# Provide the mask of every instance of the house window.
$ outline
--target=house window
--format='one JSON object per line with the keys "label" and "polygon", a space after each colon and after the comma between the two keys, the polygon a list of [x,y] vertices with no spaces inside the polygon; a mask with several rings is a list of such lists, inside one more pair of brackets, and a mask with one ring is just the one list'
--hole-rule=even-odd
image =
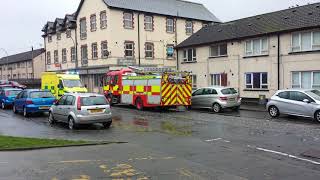
{"label": "house window", "polygon": [[183,61],[186,62],[196,62],[197,58],[196,60],[196,49],[187,49],[183,51]]}
{"label": "house window", "polygon": [[185,24],[186,28],[185,26],[186,30],[186,34],[189,35],[193,34],[193,22],[191,21],[186,21],[186,26]]}
{"label": "house window", "polygon": [[145,57],[149,59],[153,59],[154,57],[154,44],[152,43],[145,43]]}
{"label": "house window", "polygon": [[76,51],[75,47],[71,47],[70,51],[71,51],[70,55],[71,53],[71,61],[74,62],[76,61]]}
{"label": "house window", "polygon": [[32,66],[32,61],[29,61],[28,64],[28,68],[31,68]]}
{"label": "house window", "polygon": [[218,45],[214,45],[210,47],[210,52],[209,56],[212,57],[227,56],[227,44],[222,44]]}
{"label": "house window", "polygon": [[245,75],[246,85],[246,89],[268,89],[268,73],[246,73]]}
{"label": "house window", "polygon": [[131,13],[124,13],[124,28],[129,29],[133,29],[133,14]]}
{"label": "house window", "polygon": [[67,51],[64,47],[64,49],[62,49],[62,63],[66,63],[67,61]]}
{"label": "house window", "polygon": [[94,14],[95,15],[91,15],[90,18],[90,27],[91,31],[96,31],[97,27],[96,19],[96,15]]}
{"label": "house window", "polygon": [[20,64],[22,64],[22,61],[21,63],[17,63],[17,68],[19,69],[20,68]]}
{"label": "house window", "polygon": [[108,58],[109,54],[107,41],[102,41],[101,44],[101,57],[104,58]]}
{"label": "house window", "polygon": [[59,63],[59,61],[58,50],[55,50],[54,53],[54,62],[55,64]]}
{"label": "house window", "polygon": [[132,42],[125,42],[125,57],[128,58],[132,58],[134,55],[134,43]]}
{"label": "house window", "polygon": [[88,54],[87,45],[82,45],[81,48],[81,59],[82,65],[87,65],[88,63]]}
{"label": "house window", "polygon": [[197,75],[191,75],[192,77],[192,89],[197,89]]}
{"label": "house window", "polygon": [[47,52],[47,64],[50,65],[51,63],[51,53],[49,52]]}
{"label": "house window", "polygon": [[66,33],[66,38],[71,38],[71,30],[67,30]]}
{"label": "house window", "polygon": [[264,55],[268,55],[268,40],[267,38],[263,38],[261,39],[257,39],[246,41],[245,46],[245,55],[248,56],[255,56]]}
{"label": "house window", "polygon": [[214,86],[228,86],[227,73],[222,73],[220,74],[212,74],[211,77],[211,85]]}
{"label": "house window", "polygon": [[315,31],[317,32],[310,32],[296,33],[292,34],[292,52],[308,51],[319,50],[320,50],[320,31]]}
{"label": "house window", "polygon": [[311,89],[311,88],[320,89],[320,71],[308,71],[304,72],[292,72],[292,88],[296,88]]}
{"label": "house window", "polygon": [[52,36],[50,35],[48,35],[48,43],[52,42]]}
{"label": "house window", "polygon": [[[20,65],[21,68],[25,68],[26,62],[21,62]],[[31,62],[30,60],[29,62]]]}
{"label": "house window", "polygon": [[86,18],[81,18],[80,21],[80,38],[82,39],[86,39],[87,37],[87,31],[86,22]]}
{"label": "house window", "polygon": [[92,59],[98,59],[98,48],[97,43],[93,43],[92,46]]}
{"label": "house window", "polygon": [[169,33],[173,33],[174,31],[174,19],[170,18],[167,18],[166,23],[166,31]]}
{"label": "house window", "polygon": [[107,18],[106,11],[102,11],[100,14],[100,27],[101,29],[105,29],[107,26]]}
{"label": "house window", "polygon": [[153,31],[153,17],[152,16],[148,16],[146,15],[144,19],[145,23],[145,30],[149,31]]}
{"label": "house window", "polygon": [[57,40],[61,40],[61,33],[58,33],[56,34]]}
{"label": "house window", "polygon": [[174,57],[174,45],[167,45],[167,58],[169,59]]}

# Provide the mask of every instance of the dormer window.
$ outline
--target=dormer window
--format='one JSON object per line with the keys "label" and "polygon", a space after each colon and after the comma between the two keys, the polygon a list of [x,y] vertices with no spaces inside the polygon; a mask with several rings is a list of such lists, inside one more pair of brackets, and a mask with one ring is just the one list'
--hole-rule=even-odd
{"label": "dormer window", "polygon": [[52,42],[52,36],[50,35],[48,35],[48,43]]}

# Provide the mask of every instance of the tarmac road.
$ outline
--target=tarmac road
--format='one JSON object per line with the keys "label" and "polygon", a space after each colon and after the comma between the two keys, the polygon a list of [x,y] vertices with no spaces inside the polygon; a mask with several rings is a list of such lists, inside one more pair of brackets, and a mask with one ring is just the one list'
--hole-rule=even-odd
{"label": "tarmac road", "polygon": [[259,180],[268,179],[320,179],[320,124],[308,119],[282,117],[276,120],[270,119],[266,112],[243,111],[237,112],[225,112],[221,114],[212,114],[205,110],[195,110],[187,112],[177,112],[173,111],[161,112],[152,110],[141,112],[126,106],[117,106],[112,108],[113,114],[113,128],[105,130],[99,125],[81,127],[75,131],[69,131],[64,123],[52,126],[48,125],[46,116],[35,116],[27,119],[19,115],[14,115],[10,110],[0,111],[0,134],[17,136],[91,140],[116,141],[128,142],[124,144],[112,144],[104,146],[78,147],[18,152],[0,152],[0,179],[101,179],[228,179],[255,179]]}

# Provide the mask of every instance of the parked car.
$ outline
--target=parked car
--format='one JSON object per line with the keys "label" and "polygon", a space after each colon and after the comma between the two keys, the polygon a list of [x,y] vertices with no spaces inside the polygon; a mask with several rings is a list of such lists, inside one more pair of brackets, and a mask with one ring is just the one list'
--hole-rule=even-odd
{"label": "parked car", "polygon": [[8,107],[12,107],[13,103],[13,102],[18,94],[22,91],[21,89],[5,88],[6,89],[1,89],[0,92],[0,99],[1,107],[2,109],[6,109]]}
{"label": "parked car", "polygon": [[0,86],[1,90],[3,88],[13,88],[26,89],[27,87],[27,86],[19,84],[18,82],[5,80],[0,80]]}
{"label": "parked car", "polygon": [[49,116],[48,120],[51,125],[58,121],[68,123],[69,129],[73,130],[80,124],[88,124],[101,123],[105,128],[109,128],[112,123],[112,115],[111,111],[110,106],[105,96],[97,94],[85,93],[77,93],[73,94],[66,94],[60,98],[60,100],[55,103],[50,109]]}
{"label": "parked car", "polygon": [[320,122],[320,91],[318,90],[313,89],[309,90],[303,89],[299,90],[295,89],[290,89],[288,90],[281,90],[275,93],[271,98],[267,105],[267,108],[271,117],[275,118],[282,114],[297,116],[312,118],[313,118],[319,122]]}
{"label": "parked car", "polygon": [[26,118],[30,113],[36,113],[49,112],[50,107],[53,105],[56,99],[50,91],[46,91],[37,89],[27,89],[29,90],[24,90],[18,94],[16,98],[13,103],[13,112],[16,113],[23,112],[23,114]]}
{"label": "parked car", "polygon": [[227,108],[231,108],[235,110],[239,110],[241,103],[241,99],[239,96],[238,92],[234,88],[226,87],[222,87],[216,86],[218,87],[213,87],[201,88],[192,93],[192,103],[191,107],[194,108],[205,108],[212,109],[213,112],[218,113]]}

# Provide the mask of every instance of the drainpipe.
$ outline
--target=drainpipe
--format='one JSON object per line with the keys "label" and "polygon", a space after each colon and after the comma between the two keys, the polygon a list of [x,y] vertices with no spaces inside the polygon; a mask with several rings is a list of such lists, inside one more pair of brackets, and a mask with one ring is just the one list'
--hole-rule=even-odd
{"label": "drainpipe", "polygon": [[138,14],[138,65],[140,68],[141,64],[141,54],[140,49],[141,51],[140,42],[140,11]]}
{"label": "drainpipe", "polygon": [[278,72],[277,79],[277,89],[280,90],[280,34],[277,35],[278,39],[278,43],[277,47],[278,45],[277,54],[277,74]]}
{"label": "drainpipe", "polygon": [[[44,48],[45,52],[44,50],[45,56],[45,61],[44,59],[45,64],[44,62],[45,70],[46,73],[47,69],[47,55],[46,42],[45,37],[43,37],[44,41]],[[41,74],[40,73],[40,75],[41,75]]]}
{"label": "drainpipe", "polygon": [[[177,45],[178,41],[177,43],[178,39],[177,26],[178,16],[179,18],[179,13],[177,10],[177,17],[175,23],[174,21],[175,31],[175,46],[177,46]],[[177,70],[179,69],[179,65],[178,58],[179,56],[177,52],[177,68],[176,66]]]}
{"label": "drainpipe", "polygon": [[75,33],[75,51],[76,57],[75,62],[75,66],[76,72],[78,69],[78,65],[79,67],[78,60],[78,40],[77,36],[78,38],[77,34],[78,36],[77,31],[77,26],[76,24]]}
{"label": "drainpipe", "polygon": [[[32,45],[32,55],[31,59],[32,65],[32,77],[30,78],[34,79],[34,63],[33,65],[34,57],[34,49]],[[28,64],[25,65],[28,66]]]}

